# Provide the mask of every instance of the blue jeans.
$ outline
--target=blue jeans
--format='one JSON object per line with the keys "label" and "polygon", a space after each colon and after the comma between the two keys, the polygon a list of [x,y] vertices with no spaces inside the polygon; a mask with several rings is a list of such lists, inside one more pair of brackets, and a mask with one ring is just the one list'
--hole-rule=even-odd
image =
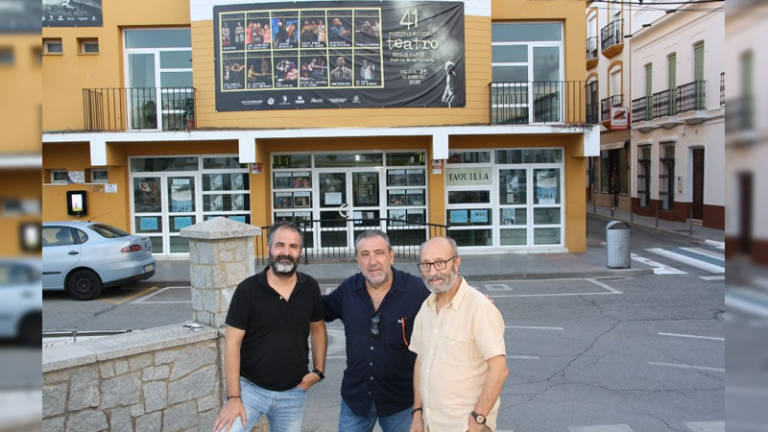
{"label": "blue jeans", "polygon": [[307,400],[307,391],[297,387],[287,391],[273,391],[264,389],[240,376],[241,398],[246,411],[247,423],[244,428],[238,416],[230,432],[250,431],[262,415],[266,414],[270,425],[270,432],[301,432],[301,428]]}
{"label": "blue jeans", "polygon": [[385,417],[378,418],[373,403],[368,418],[360,417],[353,413],[346,403],[342,400],[339,422],[339,432],[372,432],[377,419],[383,432],[408,432],[410,428],[412,420],[410,408],[395,414]]}

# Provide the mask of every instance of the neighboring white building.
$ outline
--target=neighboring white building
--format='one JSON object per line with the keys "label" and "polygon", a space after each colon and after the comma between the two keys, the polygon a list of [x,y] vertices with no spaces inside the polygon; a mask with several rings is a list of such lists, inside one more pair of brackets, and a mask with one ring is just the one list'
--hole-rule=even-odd
{"label": "neighboring white building", "polygon": [[611,119],[612,107],[630,107],[629,89],[630,85],[630,39],[624,39],[632,25],[632,15],[633,7],[628,4],[599,2],[594,1],[588,4],[586,16],[587,24],[587,82],[600,82],[598,96],[593,103],[599,104],[601,128],[601,151],[599,157],[590,158],[588,195],[591,201],[601,207],[614,207],[627,211],[631,211],[630,185],[631,179],[630,130],[612,126]]}
{"label": "neighboring white building", "polygon": [[700,3],[683,5],[671,14],[661,10],[675,7],[648,2],[633,14],[631,45],[632,164],[631,193],[634,213],[650,216],[658,214],[660,219],[684,222],[691,218],[710,228],[725,229],[725,110],[721,84],[725,71],[725,16],[723,3]]}
{"label": "neighboring white building", "polygon": [[768,217],[768,196],[758,187],[768,184],[768,171],[764,169],[768,159],[768,108],[765,103],[768,98],[768,82],[757,79],[756,72],[768,68],[768,47],[765,42],[766,29],[765,16],[768,11],[768,5],[764,1],[728,0],[726,42],[729,49],[721,57],[729,70],[724,84],[726,106],[728,110],[725,161],[725,181],[727,204],[725,229],[728,255],[749,255],[756,264],[768,265],[768,226],[758,222]]}

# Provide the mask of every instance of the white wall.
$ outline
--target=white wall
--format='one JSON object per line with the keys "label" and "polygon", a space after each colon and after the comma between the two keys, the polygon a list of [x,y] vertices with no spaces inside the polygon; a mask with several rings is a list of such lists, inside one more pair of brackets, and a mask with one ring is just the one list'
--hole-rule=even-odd
{"label": "white wall", "polygon": [[[204,21],[213,19],[213,6],[245,4],[274,3],[293,3],[318,0],[190,0],[190,12],[192,21]],[[491,0],[430,0],[433,1],[463,1],[465,4],[465,15],[491,17]],[[354,3],[359,0],[341,0],[340,3]],[[419,1],[402,1],[402,3],[411,3],[418,6]]]}

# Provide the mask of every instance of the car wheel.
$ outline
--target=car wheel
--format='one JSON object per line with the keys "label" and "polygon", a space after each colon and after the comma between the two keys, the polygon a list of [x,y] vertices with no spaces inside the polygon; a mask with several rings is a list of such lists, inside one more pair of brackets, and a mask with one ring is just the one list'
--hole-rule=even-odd
{"label": "car wheel", "polygon": [[100,278],[93,272],[89,270],[78,270],[70,275],[67,284],[69,294],[74,298],[78,300],[91,300],[96,298],[101,293],[102,285]]}
{"label": "car wheel", "polygon": [[38,314],[25,317],[21,323],[19,330],[19,337],[22,343],[26,346],[40,348],[42,343],[42,315]]}

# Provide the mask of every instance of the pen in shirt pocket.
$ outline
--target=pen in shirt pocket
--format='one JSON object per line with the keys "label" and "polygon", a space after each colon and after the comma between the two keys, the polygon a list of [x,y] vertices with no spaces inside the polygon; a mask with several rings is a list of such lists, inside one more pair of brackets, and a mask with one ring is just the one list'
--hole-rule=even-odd
{"label": "pen in shirt pocket", "polygon": [[407,340],[405,332],[405,323],[407,318],[405,317],[402,317],[396,321],[401,324],[403,341],[404,341],[406,347],[409,346],[408,340]]}

